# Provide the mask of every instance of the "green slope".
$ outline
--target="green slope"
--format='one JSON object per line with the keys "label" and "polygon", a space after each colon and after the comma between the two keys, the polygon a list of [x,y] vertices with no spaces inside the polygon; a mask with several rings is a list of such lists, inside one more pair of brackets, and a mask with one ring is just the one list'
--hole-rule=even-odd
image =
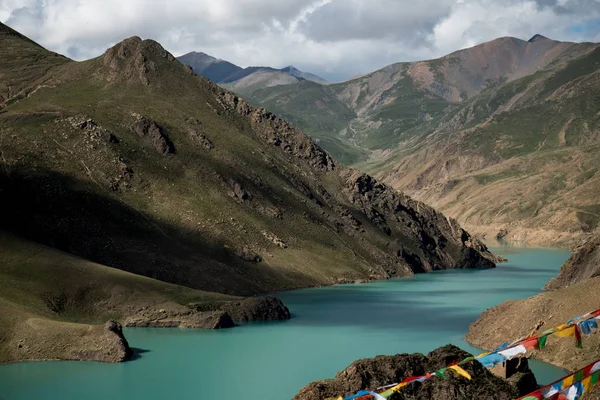
{"label": "green slope", "polygon": [[339,165],[304,135],[266,110],[257,110],[203,78],[198,77],[155,42],[134,37],[115,45],[102,56],[85,62],[67,62],[48,71],[43,86],[31,81],[32,95],[10,103],[0,115],[0,131],[2,135],[2,197],[5,211],[1,226],[5,230],[108,266],[197,289],[243,295],[357,279],[410,275],[415,271],[490,264],[485,249],[432,209],[413,202],[367,177]]}

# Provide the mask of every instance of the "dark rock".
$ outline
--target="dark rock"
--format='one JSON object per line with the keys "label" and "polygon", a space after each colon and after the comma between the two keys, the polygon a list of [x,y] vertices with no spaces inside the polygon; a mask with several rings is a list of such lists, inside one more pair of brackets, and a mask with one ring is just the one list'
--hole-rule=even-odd
{"label": "dark rock", "polygon": [[262,257],[261,257],[250,249],[246,247],[236,250],[235,254],[240,258],[246,261],[260,263],[258,262],[262,262]]}
{"label": "dark rock", "polygon": [[[455,362],[466,358],[471,355],[452,345],[448,345],[433,351],[426,356],[419,354],[400,354],[393,356],[380,356],[356,361],[335,376],[333,380],[314,382],[304,387],[292,400],[321,400],[328,397],[347,396],[362,390],[374,390],[378,387],[393,383],[397,383],[410,376],[418,376],[446,367]],[[509,400],[519,395],[507,381],[493,375],[478,362],[472,362],[460,366],[472,376],[472,380],[454,376],[451,372],[446,372],[446,379],[435,376],[421,383],[411,383],[393,395],[388,399],[395,400],[405,399],[415,400],[488,399]]]}
{"label": "dark rock", "polygon": [[195,129],[189,129],[188,132],[188,136],[193,139],[196,143],[200,144],[204,149],[210,150],[214,148],[213,144],[204,134],[199,131]]}
{"label": "dark rock", "polygon": [[260,321],[270,321],[291,319],[289,309],[285,306],[281,300],[275,297],[267,296],[261,296],[259,297],[252,297],[239,302],[230,302],[225,308],[226,312],[230,314],[232,319],[237,322]]}
{"label": "dark rock", "polygon": [[261,296],[248,298],[241,301],[231,301],[207,303],[200,303],[190,304],[189,307],[195,310],[202,312],[218,310],[222,310],[231,316],[232,320],[236,322],[263,321],[285,320],[291,317],[289,310],[280,299],[270,296]]}
{"label": "dark rock", "polygon": [[346,182],[345,192],[350,202],[361,208],[375,226],[399,242],[403,251],[394,250],[394,254],[401,259],[415,272],[426,272],[437,269],[460,268],[493,268],[502,259],[490,253],[485,245],[465,232],[456,221],[446,217],[432,208],[392,189],[368,175],[356,170],[347,169],[345,178]]}
{"label": "dark rock", "polygon": [[239,183],[233,180],[229,180],[228,185],[230,189],[228,194],[232,197],[236,198],[243,201],[248,200],[250,200],[252,197],[249,191],[245,190]]}
{"label": "dark rock", "polygon": [[111,338],[113,350],[107,353],[114,355],[114,359],[109,360],[115,362],[120,362],[128,360],[132,356],[132,351],[126,339],[123,334],[122,325],[115,321],[111,320],[106,322],[104,326],[104,330],[107,336]]}
{"label": "dark rock", "polygon": [[501,241],[509,234],[508,230],[504,229],[501,229],[496,235],[496,239],[499,241]]}
{"label": "dark rock", "polygon": [[173,144],[169,139],[162,128],[153,121],[142,116],[137,116],[137,119],[132,126],[132,130],[141,137],[148,139],[152,144],[156,151],[161,154],[166,154],[175,153],[175,149]]}

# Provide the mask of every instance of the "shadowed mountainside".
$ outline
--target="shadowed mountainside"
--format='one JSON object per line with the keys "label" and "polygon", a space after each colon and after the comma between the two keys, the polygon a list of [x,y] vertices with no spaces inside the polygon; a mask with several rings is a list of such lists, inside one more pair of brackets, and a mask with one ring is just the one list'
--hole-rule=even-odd
{"label": "shadowed mountainside", "polygon": [[[38,329],[22,335],[31,343],[39,332],[61,332],[69,321],[96,323],[113,316],[136,326],[230,326],[231,320],[187,303],[220,301],[221,294],[249,295],[293,288],[402,276],[439,269],[493,267],[497,258],[453,220],[361,173],[340,165],[303,133],[264,109],[257,109],[198,75],[153,41],[132,37],[114,46],[98,58],[78,63],[49,52],[1,24],[0,86],[3,96],[0,106],[0,228],[11,241],[46,247],[48,259],[71,257],[79,272],[76,282],[69,279],[71,270],[44,264],[38,259],[23,271],[34,300],[23,300],[23,291],[2,291],[0,299],[11,311],[3,314],[3,343],[15,343],[18,326],[31,327],[31,317],[57,329]],[[14,271],[31,250],[31,246],[3,247],[0,254],[8,257],[6,283],[14,279]],[[88,290],[86,280],[89,265],[99,265],[104,272],[96,277],[100,289]],[[130,296],[142,296],[135,309],[117,307],[123,289]],[[118,285],[111,276],[120,270],[135,274]],[[172,292],[192,290],[179,287],[167,291],[167,283],[195,288],[182,298]],[[230,309],[246,318],[271,312]],[[54,267],[58,281],[40,281]],[[61,313],[61,304],[75,304],[73,313]],[[52,307],[42,300],[48,290],[52,293]],[[91,302],[108,305],[90,313]],[[47,357],[30,349],[27,358]],[[142,285],[159,286],[149,293]]]}

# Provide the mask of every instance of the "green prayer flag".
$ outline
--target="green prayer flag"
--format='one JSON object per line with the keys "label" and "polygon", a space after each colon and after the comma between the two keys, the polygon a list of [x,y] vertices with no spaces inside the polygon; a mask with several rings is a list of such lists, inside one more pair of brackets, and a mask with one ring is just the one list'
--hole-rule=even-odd
{"label": "green prayer flag", "polygon": [[446,369],[446,368],[442,369],[441,369],[434,372],[435,375],[437,376],[445,379],[446,377],[444,373]]}
{"label": "green prayer flag", "polygon": [[580,382],[584,377],[584,371],[582,370],[578,372],[574,375],[574,378],[573,382]]}
{"label": "green prayer flag", "polygon": [[538,346],[540,350],[546,347],[547,336],[540,336],[538,340]]}
{"label": "green prayer flag", "polygon": [[598,382],[598,380],[600,375],[600,371],[595,371],[591,376],[591,382],[592,386],[595,386]]}

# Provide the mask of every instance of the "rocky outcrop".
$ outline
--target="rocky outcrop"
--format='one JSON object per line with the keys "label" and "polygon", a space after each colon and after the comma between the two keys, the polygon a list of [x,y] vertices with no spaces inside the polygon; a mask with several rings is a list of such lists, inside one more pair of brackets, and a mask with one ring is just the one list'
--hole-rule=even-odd
{"label": "rocky outcrop", "polygon": [[307,161],[310,166],[315,169],[322,172],[331,171],[335,168],[336,164],[329,154],[314,143],[310,138],[287,122],[268,111],[264,108],[255,109],[242,99],[230,92],[225,91],[216,85],[210,87],[214,91],[216,99],[226,110],[232,111],[244,117],[248,118],[255,134],[257,135],[259,139],[273,146],[279,147],[285,152],[296,157]]}
{"label": "rocky outcrop", "polygon": [[125,319],[124,324],[127,327],[142,327],[179,328],[212,329],[217,329],[230,328],[234,326],[234,322],[227,312],[220,310],[211,310],[201,311],[186,307],[180,307],[161,309],[142,309],[135,314]]}
{"label": "rocky outcrop", "polygon": [[226,312],[230,314],[233,320],[237,322],[260,321],[270,321],[291,319],[289,309],[285,306],[281,300],[275,297],[267,296],[261,296],[259,297],[252,297],[239,302],[231,302],[225,306]]}
{"label": "rocky outcrop", "polygon": [[273,321],[290,319],[291,315],[288,309],[279,298],[268,296],[260,296],[258,297],[252,297],[239,301],[204,303],[192,304],[190,307],[201,312],[222,310],[227,313],[236,322],[265,321]]}
{"label": "rocky outcrop", "polygon": [[122,324],[112,320],[105,323],[104,330],[107,342],[110,342],[110,346],[108,346],[107,356],[109,357],[111,362],[121,362],[130,358],[132,354],[132,350],[129,346],[128,342],[123,333]]}
{"label": "rocky outcrop", "polygon": [[[316,175],[336,171],[345,183],[343,190],[346,198],[337,198],[320,185],[311,189],[304,183],[299,182],[296,186],[306,192],[307,196],[322,206],[328,206],[336,209],[345,208],[338,203],[349,202],[365,214],[373,225],[390,238],[392,252],[387,260],[380,262],[391,276],[406,274],[406,270],[397,266],[398,259],[413,272],[425,272],[438,269],[459,268],[491,268],[502,259],[491,254],[483,243],[472,237],[462,229],[456,220],[449,219],[423,203],[417,202],[368,175],[338,164],[323,150],[299,130],[262,108],[256,110],[242,99],[214,85],[211,87],[217,100],[225,110],[236,113],[248,119],[255,135],[261,141],[280,148],[289,155],[306,161]],[[352,230],[356,231],[361,223],[353,218]],[[331,222],[338,230],[346,224],[335,221]],[[348,211],[345,216],[351,215]]]}
{"label": "rocky outcrop", "polygon": [[[333,380],[314,382],[304,387],[292,400],[319,400],[340,395],[345,396],[353,394],[361,390],[373,390],[380,386],[402,381],[405,377],[422,375],[448,366],[469,356],[466,352],[452,345],[447,345],[431,352],[426,356],[419,354],[400,354],[393,356],[378,356],[374,358],[358,360],[336,375]],[[406,399],[417,400],[434,399],[439,400],[462,399],[510,399],[526,393],[517,392],[515,388],[506,381],[494,375],[476,361],[461,366],[472,376],[472,380],[454,376],[450,372],[446,372],[446,379],[435,376],[421,383],[416,382],[408,385],[388,398],[392,400]]]}
{"label": "rocky outcrop", "polygon": [[166,154],[175,153],[175,149],[173,144],[169,139],[163,129],[152,120],[136,114],[136,121],[132,124],[131,129],[139,136],[148,140],[159,154]]}
{"label": "rocky outcrop", "polygon": [[209,150],[215,149],[213,144],[203,133],[196,129],[189,129],[188,132],[188,136],[193,139],[196,143],[200,144],[204,149]]}
{"label": "rocky outcrop", "polygon": [[0,362],[32,360],[61,360],[92,361],[114,363],[126,361],[131,357],[132,351],[122,332],[122,327],[118,322],[109,321],[103,325],[88,325],[37,318],[30,318],[15,326],[12,334],[5,338],[7,345],[4,349],[6,353],[0,356]]}
{"label": "rocky outcrop", "polygon": [[[397,254],[407,262],[413,271],[420,272],[451,268],[494,268],[496,263],[504,260],[492,254],[483,243],[461,228],[457,221],[446,217],[429,206],[414,200],[367,175],[352,169],[347,169],[344,174],[346,185],[344,190],[350,202],[360,207],[369,217],[373,223],[389,236],[398,237],[395,246]],[[415,237],[421,239],[412,243]]]}
{"label": "rocky outcrop", "polygon": [[547,289],[556,289],[566,287],[596,276],[600,276],[600,233],[590,239],[582,246],[576,250],[573,254],[561,268],[560,274],[551,280],[544,288]]}

